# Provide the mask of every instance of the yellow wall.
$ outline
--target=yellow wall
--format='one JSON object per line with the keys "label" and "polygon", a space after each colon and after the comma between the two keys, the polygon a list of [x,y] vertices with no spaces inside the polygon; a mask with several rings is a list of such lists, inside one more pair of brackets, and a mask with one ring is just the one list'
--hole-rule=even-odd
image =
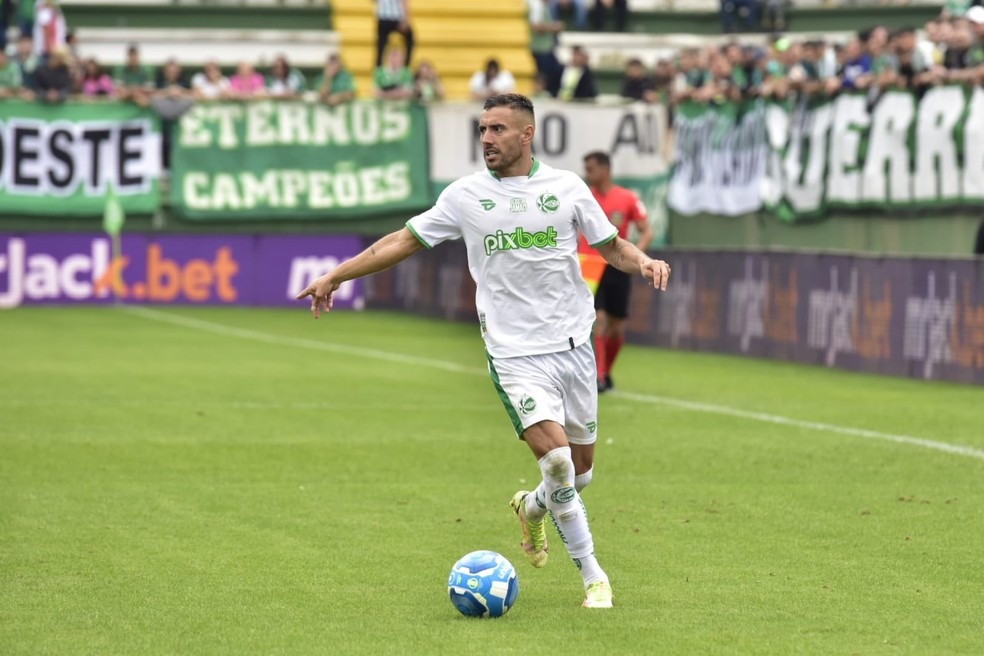
{"label": "yellow wall", "polygon": [[[502,68],[511,72],[517,79],[517,91],[529,93],[536,68],[530,53],[526,4],[524,0],[409,0],[411,21],[415,39],[412,68],[425,59],[433,63],[445,86],[449,99],[468,99],[468,80],[475,71],[484,70],[486,61],[493,57],[498,59]],[[343,60],[355,76],[360,97],[371,97],[376,42],[375,3],[371,0],[332,0],[334,29],[340,35]],[[402,37],[393,36],[390,43]]]}

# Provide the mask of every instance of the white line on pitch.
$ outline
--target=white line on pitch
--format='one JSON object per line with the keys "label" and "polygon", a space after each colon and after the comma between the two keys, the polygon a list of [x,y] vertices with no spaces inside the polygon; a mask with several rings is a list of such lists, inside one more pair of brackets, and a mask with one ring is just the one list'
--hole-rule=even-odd
{"label": "white line on pitch", "polygon": [[[432,368],[464,374],[488,376],[486,370],[442,360],[380,350],[291,337],[285,337],[182,316],[138,306],[124,306],[123,311],[148,319],[221,335],[256,341],[274,345],[289,346],[359,356]],[[642,403],[657,404],[690,411],[722,415],[743,419],[867,439],[884,441],[930,449],[955,455],[984,460],[984,450],[962,445],[898,434],[886,433],[847,426],[802,420],[778,415],[744,410],[728,406],[622,391],[614,391],[616,397]]]}
{"label": "white line on pitch", "polygon": [[404,354],[306,339],[280,336],[198,319],[173,314],[140,306],[126,306],[119,308],[126,312],[154,320],[221,335],[241,338],[281,346],[294,346],[302,348],[366,357],[445,370],[460,373],[488,375],[486,371],[446,361]]}
{"label": "white line on pitch", "polygon": [[773,414],[742,410],[732,407],[617,390],[613,392],[617,397],[639,402],[663,405],[691,411],[723,415],[745,419],[812,430],[828,432],[855,437],[886,441],[932,449],[958,455],[984,460],[984,450],[971,447],[904,435],[885,433],[864,429],[812,421],[801,420]]}

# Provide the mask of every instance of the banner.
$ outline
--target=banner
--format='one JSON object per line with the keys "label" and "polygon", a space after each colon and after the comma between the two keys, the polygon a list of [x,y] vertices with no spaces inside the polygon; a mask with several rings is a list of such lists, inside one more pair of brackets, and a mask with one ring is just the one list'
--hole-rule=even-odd
{"label": "banner", "polygon": [[[654,233],[654,246],[665,244],[668,222],[665,200],[669,169],[666,154],[667,119],[665,106],[640,103],[628,105],[595,105],[535,100],[537,127],[534,142],[534,154],[552,167],[573,171],[579,174],[583,171],[583,155],[600,149],[612,157],[612,171],[615,182],[636,192],[647,207]],[[431,162],[431,177],[437,193],[457,178],[485,168],[478,132],[478,125],[482,110],[482,103],[441,103],[428,107]]]}
{"label": "banner", "polygon": [[153,112],[130,103],[101,102],[52,105],[6,99],[0,105],[0,214],[74,216],[102,216],[108,189],[114,188],[124,210],[128,212],[150,214],[158,210],[161,149],[159,121]]}
{"label": "banner", "polygon": [[635,315],[629,329],[636,340],[651,344],[789,360],[872,373],[984,384],[984,262],[977,260],[941,260],[792,253],[691,253],[673,254],[674,282],[665,295],[646,295],[641,287],[634,289]]}
{"label": "banner", "polygon": [[[741,106],[732,103],[680,112],[675,125],[679,133],[669,199],[671,208],[685,215],[705,211],[736,216],[765,207],[784,220],[823,217],[830,209],[873,210],[910,213],[921,208],[974,207],[984,203],[984,91],[981,87],[943,86],[930,88],[921,99],[909,91],[886,91],[873,106],[864,93],[843,93],[834,98],[791,106],[759,101]],[[765,167],[762,166],[761,142],[766,141]],[[752,143],[755,156],[742,149]]]}
{"label": "banner", "polygon": [[[872,373],[984,385],[984,261],[874,257],[800,253],[698,251],[673,251],[660,254],[673,266],[673,278],[666,292],[655,292],[639,277],[634,276],[627,336],[633,343],[779,359]],[[368,307],[398,309],[449,319],[477,322],[473,286],[461,244],[453,244],[420,253],[390,270],[367,280],[366,300]]]}
{"label": "banner", "polygon": [[[304,306],[293,297],[315,279],[362,250],[363,238],[348,236],[195,236],[123,234],[121,258],[113,259],[109,237],[99,234],[0,234],[0,309],[34,304],[111,303]],[[335,308],[360,308],[363,301],[360,280],[344,283],[335,295]]]}
{"label": "banner", "polygon": [[974,205],[984,202],[984,90],[980,87],[944,86],[930,88],[920,100],[911,92],[887,91],[873,108],[868,106],[865,95],[847,94],[799,113],[770,105],[766,116],[767,130],[772,151],[764,187],[764,202],[783,219],[821,216],[830,207],[902,210],[917,208]]}
{"label": "banner", "polygon": [[412,213],[430,206],[426,108],[402,102],[357,101],[331,107],[320,103],[257,101],[247,103],[201,103],[192,108],[179,122],[172,153],[171,203],[177,213],[185,218],[207,220],[271,219],[283,218],[344,219],[404,210]]}
{"label": "banner", "polygon": [[674,124],[676,143],[675,165],[669,187],[667,201],[672,209],[686,215],[705,213],[735,216],[757,211],[762,205],[760,189],[768,156],[763,106],[758,100],[720,105],[686,102],[678,106]]}

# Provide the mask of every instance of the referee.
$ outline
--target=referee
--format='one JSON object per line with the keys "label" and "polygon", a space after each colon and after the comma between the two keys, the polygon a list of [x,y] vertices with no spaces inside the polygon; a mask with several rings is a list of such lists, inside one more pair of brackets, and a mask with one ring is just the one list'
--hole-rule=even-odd
{"label": "referee", "polygon": [[[613,389],[611,371],[625,339],[625,329],[628,310],[631,282],[630,275],[607,264],[601,277],[595,298],[596,319],[595,330],[595,345],[599,393]],[[584,177],[592,193],[611,223],[617,227],[620,238],[628,239],[631,224],[635,224],[639,232],[636,246],[645,252],[652,238],[652,232],[644,206],[634,192],[614,184],[612,180],[610,156],[606,152],[594,151],[584,156]]]}

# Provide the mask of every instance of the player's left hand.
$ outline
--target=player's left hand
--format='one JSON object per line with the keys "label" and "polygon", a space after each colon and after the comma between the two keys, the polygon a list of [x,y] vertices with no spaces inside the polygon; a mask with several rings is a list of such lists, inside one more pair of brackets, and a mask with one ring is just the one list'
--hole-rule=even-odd
{"label": "player's left hand", "polygon": [[641,274],[654,288],[662,291],[666,290],[671,271],[671,268],[666,261],[649,259],[641,265]]}

